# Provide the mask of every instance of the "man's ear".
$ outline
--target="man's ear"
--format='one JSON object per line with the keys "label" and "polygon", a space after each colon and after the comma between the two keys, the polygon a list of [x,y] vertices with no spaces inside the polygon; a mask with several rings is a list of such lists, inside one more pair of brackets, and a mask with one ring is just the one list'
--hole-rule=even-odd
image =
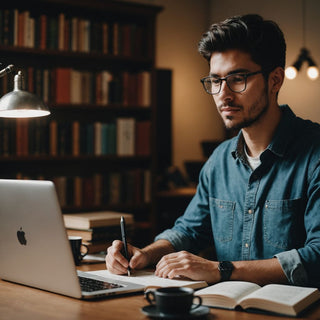
{"label": "man's ear", "polygon": [[281,67],[276,67],[269,75],[269,87],[272,93],[276,93],[279,92],[284,80],[284,69]]}

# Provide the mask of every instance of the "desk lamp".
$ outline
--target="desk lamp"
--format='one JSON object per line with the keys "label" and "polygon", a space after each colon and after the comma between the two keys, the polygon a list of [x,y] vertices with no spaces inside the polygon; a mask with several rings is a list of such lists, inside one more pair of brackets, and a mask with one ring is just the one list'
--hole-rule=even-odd
{"label": "desk lamp", "polygon": [[[44,104],[37,96],[33,94],[23,90],[23,76],[20,70],[14,78],[14,90],[4,95],[0,100],[0,117],[9,118],[27,118],[47,116],[51,113]],[[14,65],[9,65],[4,69],[0,71],[0,78],[14,70]]]}

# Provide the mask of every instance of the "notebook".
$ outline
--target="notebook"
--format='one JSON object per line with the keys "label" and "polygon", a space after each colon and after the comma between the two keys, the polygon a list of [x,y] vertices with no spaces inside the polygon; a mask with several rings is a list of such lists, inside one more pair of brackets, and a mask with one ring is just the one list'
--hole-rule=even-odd
{"label": "notebook", "polygon": [[[80,299],[90,299],[113,295],[143,291],[145,286],[123,281],[117,281],[89,273],[76,270],[59,203],[53,182],[41,180],[18,180],[0,179],[0,278],[5,280]],[[87,287],[88,283],[98,284],[98,288],[94,289]],[[85,289],[81,289],[80,283],[85,282]]]}

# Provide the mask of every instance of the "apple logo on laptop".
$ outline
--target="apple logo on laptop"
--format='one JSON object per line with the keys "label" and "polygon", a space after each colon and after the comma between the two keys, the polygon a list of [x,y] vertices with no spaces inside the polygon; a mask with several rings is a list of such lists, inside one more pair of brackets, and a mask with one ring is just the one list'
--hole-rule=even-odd
{"label": "apple logo on laptop", "polygon": [[21,245],[26,245],[27,243],[27,241],[25,237],[25,233],[22,229],[22,227],[19,228],[21,229],[17,231],[17,236],[18,240]]}

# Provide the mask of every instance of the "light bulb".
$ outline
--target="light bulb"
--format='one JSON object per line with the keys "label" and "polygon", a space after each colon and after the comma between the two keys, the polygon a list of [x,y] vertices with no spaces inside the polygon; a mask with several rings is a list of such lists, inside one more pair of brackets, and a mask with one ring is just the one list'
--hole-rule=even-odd
{"label": "light bulb", "polygon": [[286,68],[285,72],[285,76],[289,79],[291,80],[296,78],[297,74],[297,69],[293,66],[289,66],[291,67]]}
{"label": "light bulb", "polygon": [[307,70],[307,73],[308,77],[312,80],[316,80],[319,76],[319,71],[317,67],[315,66],[309,66]]}

